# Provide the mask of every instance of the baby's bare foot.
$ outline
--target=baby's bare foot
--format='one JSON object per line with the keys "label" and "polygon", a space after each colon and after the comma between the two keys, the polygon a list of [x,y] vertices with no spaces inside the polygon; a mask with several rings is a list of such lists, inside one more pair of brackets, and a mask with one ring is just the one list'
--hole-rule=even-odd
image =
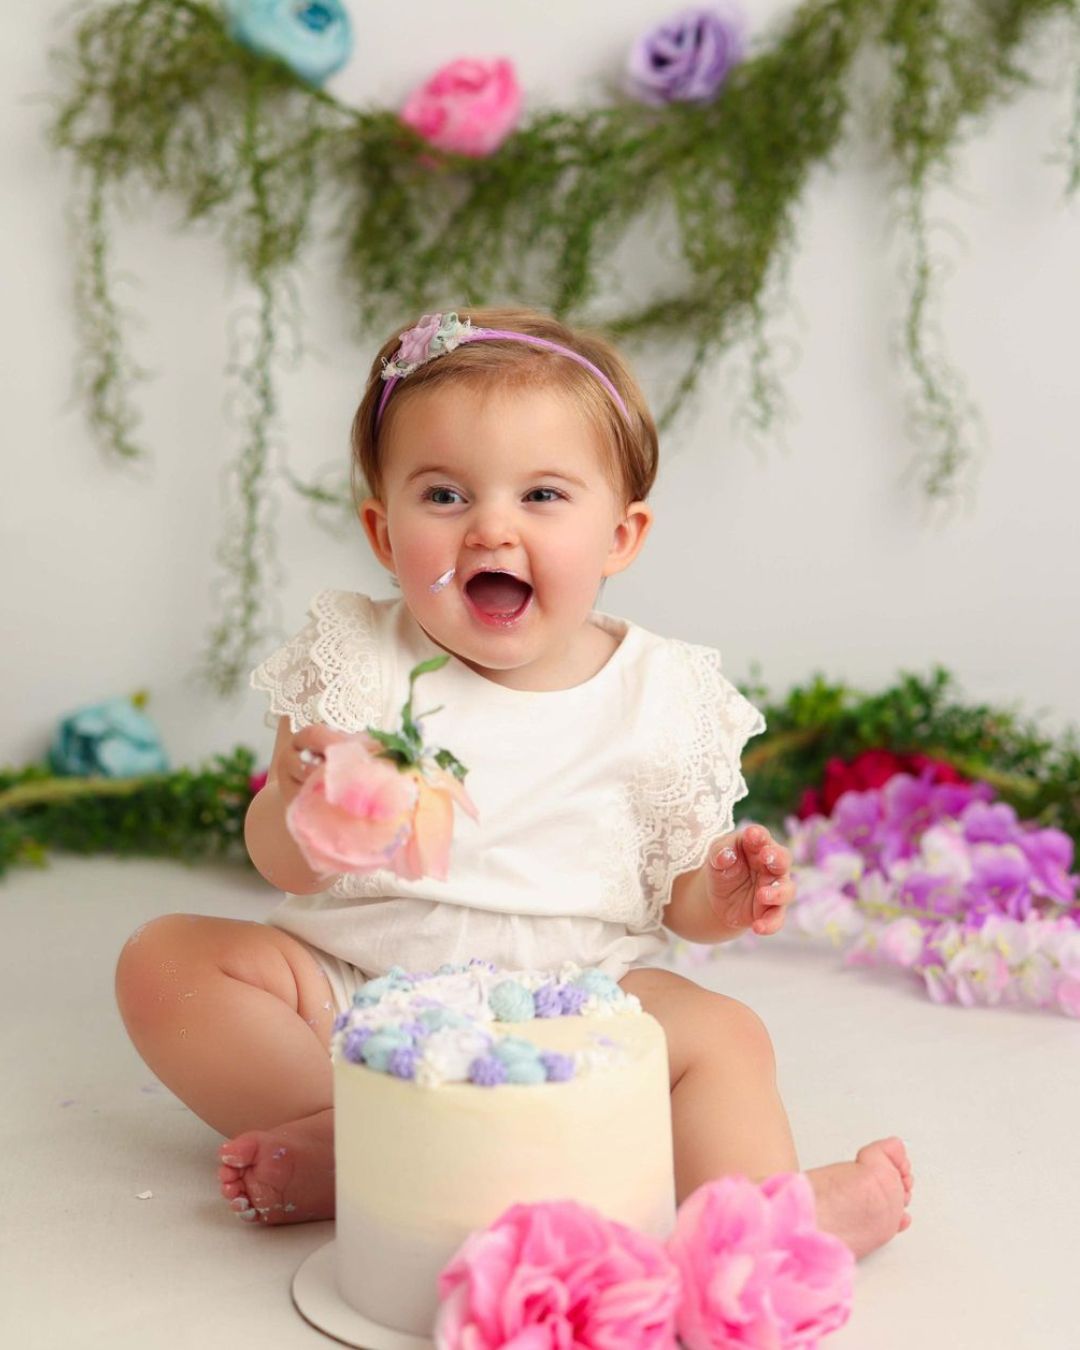
{"label": "baby's bare foot", "polygon": [[807,1175],[814,1190],[819,1226],[845,1242],[859,1259],[883,1245],[910,1225],[911,1217],[905,1210],[912,1194],[913,1176],[905,1146],[899,1138],[892,1137],[873,1142],[859,1150],[854,1161],[808,1170]]}
{"label": "baby's bare foot", "polygon": [[221,1191],[235,1213],[244,1221],[274,1224],[327,1219],[334,1216],[333,1110],[329,1110],[265,1131],[248,1131],[223,1144],[219,1150]]}

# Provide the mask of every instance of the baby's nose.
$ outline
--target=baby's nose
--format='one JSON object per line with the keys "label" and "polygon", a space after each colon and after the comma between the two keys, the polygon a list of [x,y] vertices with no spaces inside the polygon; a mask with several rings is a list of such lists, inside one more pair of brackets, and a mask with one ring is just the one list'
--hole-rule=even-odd
{"label": "baby's nose", "polygon": [[518,532],[510,512],[496,507],[489,507],[475,511],[469,522],[465,540],[466,546],[477,549],[490,550],[508,546],[516,546],[519,541]]}

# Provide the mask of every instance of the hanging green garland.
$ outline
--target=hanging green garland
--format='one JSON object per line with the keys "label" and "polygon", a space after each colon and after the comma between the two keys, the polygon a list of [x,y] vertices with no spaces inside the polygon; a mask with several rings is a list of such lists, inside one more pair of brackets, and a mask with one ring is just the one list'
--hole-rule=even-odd
{"label": "hanging green garland", "polygon": [[[240,688],[257,652],[269,642],[267,600],[275,549],[266,509],[282,330],[293,322],[290,277],[316,232],[317,207],[333,211],[340,231],[343,275],[359,319],[358,338],[442,304],[528,300],[642,346],[684,348],[683,370],[661,412],[666,424],[692,393],[707,362],[740,341],[750,354],[750,411],[767,428],[777,414],[777,385],[770,367],[767,322],[794,243],[797,209],[812,169],[833,160],[851,116],[856,58],[873,47],[884,61],[885,83],[871,115],[887,128],[901,210],[911,238],[910,292],[903,342],[913,379],[914,421],[923,444],[922,485],[931,498],[953,494],[972,455],[970,406],[957,376],[933,339],[937,291],[927,226],[927,198],[972,122],[1032,78],[1018,64],[1025,45],[1053,19],[1064,24],[1080,15],[1080,0],[805,0],[769,41],[731,70],[715,101],[654,107],[631,101],[579,111],[540,110],[485,159],[437,152],[392,111],[361,111],[342,104],[278,60],[238,45],[214,8],[192,0],[113,0],[81,15],[70,48],[58,55],[66,88],[51,130],[55,145],[73,154],[79,172],[77,298],[90,420],[105,444],[122,457],[140,456],[132,386],[144,376],[127,349],[110,256],[110,207],[130,203],[138,186],[178,196],[188,223],[212,222],[259,299],[254,340],[230,362],[243,393],[244,443],[233,469],[234,494],[220,556],[227,573],[205,671],[222,693]],[[589,311],[613,277],[615,251],[632,225],[667,228],[674,221],[685,278],[677,288],[599,322]],[[1076,97],[1067,144],[1070,189],[1080,180],[1080,103]],[[344,500],[338,490],[300,483],[285,469],[285,480],[320,503]]]}

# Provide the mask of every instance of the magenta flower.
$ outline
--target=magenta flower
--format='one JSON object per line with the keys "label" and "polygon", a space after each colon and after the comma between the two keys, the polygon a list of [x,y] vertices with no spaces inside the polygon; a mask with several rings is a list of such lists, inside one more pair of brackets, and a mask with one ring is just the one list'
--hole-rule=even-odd
{"label": "magenta flower", "polygon": [[792,916],[799,930],[852,940],[844,954],[845,963],[866,966],[885,962],[907,968],[922,977],[932,1000],[966,1005],[1027,1003],[1080,1016],[1080,907],[1076,902],[1080,878],[1072,873],[1074,843],[1063,832],[1019,820],[1012,806],[997,800],[989,784],[936,782],[922,770],[919,777],[897,774],[878,789],[844,791],[836,801],[831,819],[821,815],[786,822],[800,893]]}
{"label": "magenta flower", "polygon": [[1073,840],[1062,831],[1051,828],[1038,829],[1026,829],[1016,837],[1016,842],[1029,861],[1039,889],[1059,903],[1065,905],[1072,905],[1076,898],[1080,877],[1070,874],[1074,853]]}
{"label": "magenta flower", "polygon": [[1013,808],[1006,803],[976,801],[966,806],[960,817],[965,838],[974,843],[983,842],[1002,844],[1013,838],[1017,828],[1017,816]]}
{"label": "magenta flower", "polygon": [[457,59],[444,66],[409,96],[401,112],[401,120],[432,145],[447,152],[478,158],[492,154],[515,129],[521,117],[523,97],[513,64],[507,59]]}
{"label": "magenta flower", "polygon": [[854,1255],[838,1238],[818,1230],[811,1184],[803,1173],[775,1175],[758,1185],[743,1176],[726,1176],[703,1185],[682,1203],[668,1248],[682,1278],[683,1295],[678,1315],[678,1333],[686,1350],[733,1350],[772,1347],[785,1350],[813,1350],[821,1338],[843,1325],[849,1318],[853,1299]]}
{"label": "magenta flower", "polygon": [[534,1350],[674,1350],[676,1309],[679,1297],[679,1274],[660,1242],[570,1200],[514,1205],[488,1228],[471,1234],[438,1278],[440,1303],[435,1330],[436,1350],[500,1350],[511,1346]]}
{"label": "magenta flower", "polygon": [[656,106],[663,106],[675,102],[708,102],[715,97],[730,71],[743,57],[745,45],[741,16],[730,10],[715,8],[693,8],[681,11],[637,39],[629,54],[626,78],[628,92],[640,101]]}

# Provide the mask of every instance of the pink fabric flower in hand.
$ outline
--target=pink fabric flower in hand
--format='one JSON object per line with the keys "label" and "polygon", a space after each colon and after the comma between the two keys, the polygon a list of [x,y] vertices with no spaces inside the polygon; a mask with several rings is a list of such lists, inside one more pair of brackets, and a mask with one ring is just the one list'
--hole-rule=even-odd
{"label": "pink fabric flower in hand", "polygon": [[428,876],[447,879],[455,803],[475,820],[478,814],[462,783],[467,771],[450,751],[425,745],[420,718],[412,712],[416,680],[443,667],[450,659],[446,654],[421,663],[410,672],[408,695],[401,711],[400,730],[388,731],[370,727],[363,733],[327,744],[322,763],[303,784],[286,813],[286,825],[312,871],[326,875],[390,869],[408,880]]}
{"label": "pink fabric flower in hand", "polygon": [[523,99],[512,62],[505,60],[458,59],[444,66],[409,96],[401,112],[402,121],[435,147],[447,152],[478,158],[492,154],[516,127],[521,114]]}
{"label": "pink fabric flower in hand", "polygon": [[308,777],[286,812],[286,824],[310,868],[317,873],[330,874],[363,871],[390,866],[412,831],[412,816],[420,793],[416,778],[400,771],[393,762],[380,756],[378,746],[365,735],[327,745],[324,763]]}
{"label": "pink fabric flower in hand", "polygon": [[469,1236],[439,1277],[440,1306],[434,1331],[437,1350],[635,1350],[674,1350],[679,1276],[661,1243],[569,1200],[512,1206],[490,1227]]}
{"label": "pink fabric flower in hand", "polygon": [[683,1295],[678,1317],[678,1333],[687,1350],[814,1350],[820,1339],[845,1324],[851,1313],[855,1256],[842,1241],[818,1230],[812,1189],[803,1173],[775,1175],[758,1185],[743,1176],[725,1176],[702,1186],[682,1203],[668,1250],[682,1275]]}

